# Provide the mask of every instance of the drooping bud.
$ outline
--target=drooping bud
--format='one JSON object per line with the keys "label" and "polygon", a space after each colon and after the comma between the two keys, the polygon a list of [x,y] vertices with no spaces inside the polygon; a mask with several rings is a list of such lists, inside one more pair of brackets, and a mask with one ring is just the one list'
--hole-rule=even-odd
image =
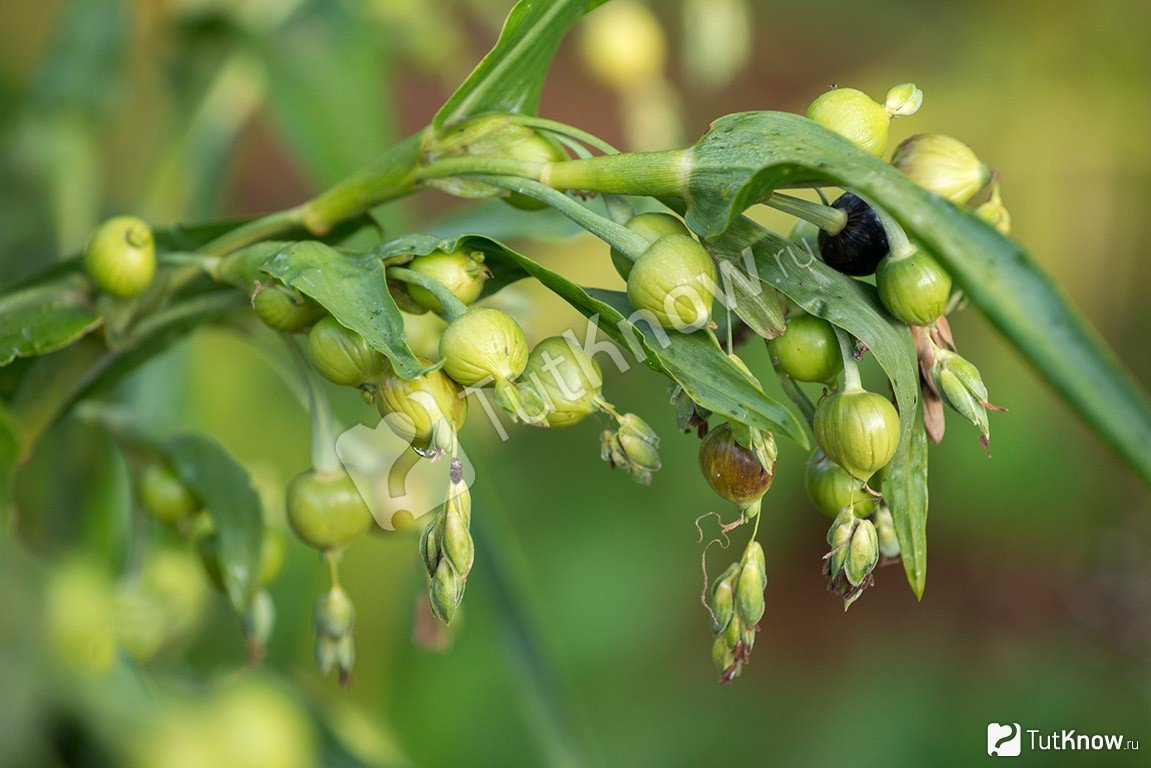
{"label": "drooping bud", "polygon": [[659,436],[637,414],[629,413],[620,417],[618,430],[614,433],[606,429],[601,436],[601,457],[613,466],[626,469],[635,481],[644,485],[650,485],[653,473],[659,470],[661,466],[658,450],[660,442]]}
{"label": "drooping bud", "polygon": [[1009,211],[1003,203],[999,184],[996,180],[990,198],[975,209],[975,213],[1004,235],[1010,234],[1012,221]]}
{"label": "drooping bud", "polygon": [[847,556],[844,565],[844,573],[849,583],[853,586],[859,586],[874,569],[878,561],[879,551],[877,532],[873,523],[869,520],[861,520],[856,527],[847,549]]}
{"label": "drooping bud", "polygon": [[712,613],[712,629],[714,633],[719,633],[724,630],[734,613],[735,606],[732,579],[738,569],[738,565],[734,563],[712,584],[710,605]]}
{"label": "drooping bud", "polygon": [[991,171],[966,144],[947,136],[938,134],[918,134],[907,139],[896,149],[891,163],[922,187],[960,205],[964,204],[987,185],[991,179]]}
{"label": "drooping bud", "polygon": [[743,563],[736,589],[736,604],[740,618],[744,625],[748,627],[753,627],[757,625],[762,617],[765,609],[765,605],[763,592],[766,581],[766,577],[758,559],[752,558]]}
{"label": "drooping bud", "polygon": [[253,594],[240,618],[240,626],[245,639],[250,664],[259,664],[263,657],[264,650],[271,636],[274,629],[276,617],[275,605],[267,590],[261,589]]}
{"label": "drooping bud", "polygon": [[316,634],[315,654],[317,666],[325,677],[334,667],[338,672],[341,684],[346,686],[350,681],[350,676],[355,657],[353,636],[352,632],[355,620],[354,606],[344,590],[336,585],[317,600],[314,616],[314,623]]}
{"label": "drooping bud", "polygon": [[431,583],[430,594],[430,601],[433,611],[439,619],[445,623],[450,623],[462,598],[461,581],[447,559],[441,559]]}
{"label": "drooping bud", "polygon": [[467,577],[474,561],[474,544],[467,526],[457,511],[449,507],[444,516],[444,529],[443,552],[452,567],[460,577]]}
{"label": "drooping bud", "polygon": [[939,348],[936,352],[932,373],[934,382],[944,402],[979,429],[981,434],[981,441],[986,449],[989,438],[989,426],[987,418],[987,410],[1002,412],[1006,410],[987,402],[988,393],[977,368],[963,357],[947,349]]}

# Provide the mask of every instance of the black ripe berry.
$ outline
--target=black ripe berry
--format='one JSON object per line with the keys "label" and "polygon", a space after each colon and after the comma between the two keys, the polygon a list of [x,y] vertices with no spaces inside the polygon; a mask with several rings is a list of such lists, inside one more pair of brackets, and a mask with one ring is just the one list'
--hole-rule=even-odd
{"label": "black ripe berry", "polygon": [[889,248],[885,231],[875,211],[865,202],[853,193],[846,192],[831,205],[847,214],[845,227],[835,235],[821,229],[818,237],[819,251],[824,262],[837,271],[854,276],[864,276],[873,274],[882,258],[887,255]]}

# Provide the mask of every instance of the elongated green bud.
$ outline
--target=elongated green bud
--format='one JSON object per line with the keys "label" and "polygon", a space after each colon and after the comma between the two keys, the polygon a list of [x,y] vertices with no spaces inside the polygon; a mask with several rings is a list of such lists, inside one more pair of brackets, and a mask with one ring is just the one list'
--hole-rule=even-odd
{"label": "elongated green bud", "polygon": [[725,672],[735,664],[735,657],[732,648],[728,645],[725,635],[721,634],[715,638],[712,648],[712,654],[713,660],[717,668],[721,672]]}
{"label": "elongated green bud", "polygon": [[444,516],[444,529],[443,552],[451,565],[460,578],[465,578],[470,571],[474,561],[474,544],[467,527],[457,512],[449,509]]}
{"label": "elongated green bud", "polygon": [[853,586],[859,586],[874,569],[878,561],[879,553],[878,539],[875,525],[869,520],[862,520],[856,527],[847,550],[847,555],[844,567],[844,573],[849,583]]}
{"label": "elongated green bud", "polygon": [[711,606],[713,614],[712,627],[714,633],[720,633],[725,629],[734,612],[734,597],[731,585],[727,578],[722,578],[716,582],[712,593]]}
{"label": "elongated green bud", "polygon": [[658,450],[660,442],[659,436],[636,414],[628,413],[619,418],[619,428],[615,433],[605,430],[601,435],[601,457],[615,467],[620,467],[627,470],[635,481],[644,485],[650,485],[653,473],[659,470],[661,466]]}
{"label": "elongated green bud", "polygon": [[447,559],[441,559],[437,567],[431,583],[430,594],[430,601],[433,611],[438,618],[445,623],[450,623],[455,614],[462,597],[461,583],[459,578]]}
{"label": "elongated green bud", "polygon": [[440,531],[442,527],[442,515],[437,513],[424,529],[420,541],[420,552],[430,578],[435,575],[440,558]]}
{"label": "elongated green bud", "polygon": [[739,613],[737,611],[728,623],[722,636],[728,645],[733,648],[740,642],[743,631],[743,624]]}
{"label": "elongated green bud", "polygon": [[833,527],[830,534],[830,544],[832,548],[828,561],[829,571],[828,576],[833,582],[844,569],[848,556],[849,545],[852,540],[857,520],[851,514],[851,521]]}
{"label": "elongated green bud", "polygon": [[746,627],[753,627],[758,624],[765,611],[765,604],[763,592],[766,578],[762,569],[756,560],[752,559],[745,564],[741,569],[736,591],[736,603],[740,619]]}
{"label": "elongated green bud", "polygon": [[314,619],[316,632],[333,638],[338,638],[350,633],[354,625],[355,615],[354,606],[345,591],[336,585],[317,600]]}

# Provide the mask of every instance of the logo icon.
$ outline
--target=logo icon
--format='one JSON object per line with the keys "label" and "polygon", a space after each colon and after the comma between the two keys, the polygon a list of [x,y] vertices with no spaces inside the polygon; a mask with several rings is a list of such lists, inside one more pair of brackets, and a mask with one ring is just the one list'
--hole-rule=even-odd
{"label": "logo icon", "polygon": [[993,723],[987,725],[987,754],[993,756],[1017,756],[1021,755],[1022,731],[1019,723],[1005,724]]}

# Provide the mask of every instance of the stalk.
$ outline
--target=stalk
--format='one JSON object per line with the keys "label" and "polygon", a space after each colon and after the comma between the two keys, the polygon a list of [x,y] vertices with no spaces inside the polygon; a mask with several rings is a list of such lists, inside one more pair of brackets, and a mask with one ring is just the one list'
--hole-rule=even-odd
{"label": "stalk", "polygon": [[618,154],[550,163],[544,168],[539,180],[544,184],[558,190],[587,190],[596,192],[655,197],[681,197],[686,193],[691,167],[691,155],[689,150],[666,151]]}
{"label": "stalk", "polygon": [[285,337],[284,341],[294,362],[295,362],[307,389],[312,436],[312,463],[315,470],[320,473],[330,473],[338,471],[341,467],[335,448],[335,431],[328,401],[317,376],[295,340]]}
{"label": "stalk", "polygon": [[846,224],[847,218],[846,214],[842,211],[833,207],[812,202],[796,197],[776,192],[765,199],[763,204],[811,223],[830,234],[835,235],[842,231]]}
{"label": "stalk", "polygon": [[444,285],[428,275],[409,269],[401,267],[387,267],[386,274],[388,278],[423,288],[433,295],[441,304],[449,321],[453,321],[468,311],[468,307],[461,301]]}
{"label": "stalk", "polygon": [[846,332],[838,327],[833,326],[839,344],[844,366],[844,392],[862,391],[861,380],[854,354],[851,338]]}

